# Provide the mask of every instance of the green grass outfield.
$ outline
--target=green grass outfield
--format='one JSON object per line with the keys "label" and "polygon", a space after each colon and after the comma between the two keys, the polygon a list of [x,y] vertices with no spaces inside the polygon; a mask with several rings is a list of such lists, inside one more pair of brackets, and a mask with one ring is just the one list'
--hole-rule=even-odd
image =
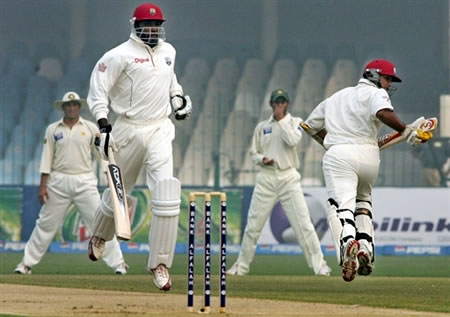
{"label": "green grass outfield", "polygon": [[[252,265],[250,274],[246,276],[227,276],[227,296],[323,303],[374,306],[372,307],[407,309],[421,311],[450,313],[450,256],[381,256],[376,259],[376,267],[374,273],[369,277],[358,276],[352,283],[343,282],[334,256],[325,258],[333,270],[331,278],[313,276],[311,270],[307,268],[304,256],[257,255]],[[126,260],[130,267],[128,275],[118,277],[102,262],[95,263],[88,260],[87,255],[77,254],[46,254],[41,263],[33,268],[33,274],[24,276],[12,273],[16,265],[21,259],[23,253],[0,253],[0,283],[24,284],[62,287],[161,293],[153,285],[150,277],[145,275],[146,255],[125,254]],[[176,255],[171,273],[173,280],[173,293],[186,294],[186,273],[187,263],[185,255]],[[196,294],[202,294],[202,256],[196,257]],[[213,255],[213,295],[217,295],[218,285],[218,257]],[[228,268],[234,261],[237,256],[228,256]]]}

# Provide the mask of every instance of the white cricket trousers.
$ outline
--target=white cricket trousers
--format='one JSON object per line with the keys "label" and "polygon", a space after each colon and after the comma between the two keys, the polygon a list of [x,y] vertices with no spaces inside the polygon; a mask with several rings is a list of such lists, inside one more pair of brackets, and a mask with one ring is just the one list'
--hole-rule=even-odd
{"label": "white cricket trousers", "polygon": [[323,157],[323,169],[326,186],[329,198],[333,198],[338,204],[340,209],[348,209],[355,213],[356,204],[356,200],[371,201],[371,194],[373,186],[377,179],[380,161],[379,154],[379,149],[377,146],[365,144],[363,145],[350,144],[346,145],[334,145],[326,151]]}
{"label": "white cricket trousers", "polygon": [[[72,203],[79,210],[81,218],[90,230],[94,217],[96,211],[100,203],[100,196],[97,187],[97,179],[93,173],[73,175],[65,174],[56,172],[52,172],[49,176],[47,186],[48,196],[48,200],[41,208],[38,219],[31,235],[25,247],[23,261],[26,266],[31,267],[39,263],[46,252],[57,231],[61,226]],[[106,243],[104,255],[103,259],[108,266],[114,269],[124,261],[122,253],[118,242],[115,238],[111,241]]]}
{"label": "white cricket trousers", "polygon": [[239,272],[243,274],[248,273],[250,264],[254,257],[257,241],[266,222],[276,202],[279,200],[294,231],[300,246],[304,253],[308,266],[317,274],[323,265],[326,265],[317,234],[311,221],[310,214],[303,193],[300,182],[300,174],[293,168],[285,170],[262,168],[262,171],[258,173],[254,190],[252,197],[242,243],[238,259]]}
{"label": "white cricket trousers", "polygon": [[[112,131],[118,150],[115,158],[122,173],[125,191],[130,194],[141,172],[145,173],[147,187],[153,195],[155,188],[160,181],[173,177],[173,161],[172,142],[175,137],[175,126],[169,118],[151,121],[140,121],[119,117],[116,121]],[[159,264],[165,264],[169,269],[172,264],[177,237],[179,206],[171,205],[175,209],[167,214],[152,215],[148,238],[150,249],[147,266],[148,269],[153,269]],[[152,238],[152,232],[159,238]],[[172,204],[171,200],[166,202]]]}
{"label": "white cricket trousers", "polygon": [[[349,239],[353,238],[358,240],[367,246],[370,252],[373,252],[374,237],[372,201],[371,194],[372,188],[376,181],[380,163],[378,146],[366,144],[347,144],[345,145],[334,145],[328,149],[323,158],[323,169],[328,195],[328,197],[334,199],[338,206],[338,213],[333,209],[329,209],[328,221],[331,226],[336,226],[332,235],[337,249]],[[371,216],[364,214],[355,214],[357,208],[368,209]],[[334,216],[338,217],[340,221],[335,221],[330,223]],[[341,260],[337,252],[339,263]],[[344,224],[341,228],[340,222]]]}
{"label": "white cricket trousers", "polygon": [[118,151],[115,157],[117,163],[121,170],[125,189],[129,194],[133,188],[142,170],[144,170],[146,177],[146,183],[150,191],[152,192],[157,182],[164,179],[173,177],[173,163],[172,142],[175,137],[175,129],[173,124],[169,118],[149,122],[147,121],[141,122],[127,119],[123,117],[119,117],[115,123],[112,132]]}

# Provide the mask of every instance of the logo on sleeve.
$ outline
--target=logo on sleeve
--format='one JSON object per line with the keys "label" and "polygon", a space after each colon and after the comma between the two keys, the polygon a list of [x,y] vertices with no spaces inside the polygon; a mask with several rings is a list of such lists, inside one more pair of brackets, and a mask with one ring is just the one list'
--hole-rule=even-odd
{"label": "logo on sleeve", "polygon": [[104,63],[100,63],[98,66],[98,71],[101,72],[105,72],[107,68],[107,67]]}
{"label": "logo on sleeve", "polygon": [[165,61],[168,66],[170,66],[172,62],[170,58],[171,57],[165,57]]}
{"label": "logo on sleeve", "polygon": [[60,133],[56,133],[54,136],[55,141],[57,141],[61,139],[63,139],[63,134],[61,131]]}
{"label": "logo on sleeve", "polygon": [[265,128],[264,126],[263,131],[264,136],[265,134],[269,134],[272,133],[272,127],[270,126],[266,127]]}

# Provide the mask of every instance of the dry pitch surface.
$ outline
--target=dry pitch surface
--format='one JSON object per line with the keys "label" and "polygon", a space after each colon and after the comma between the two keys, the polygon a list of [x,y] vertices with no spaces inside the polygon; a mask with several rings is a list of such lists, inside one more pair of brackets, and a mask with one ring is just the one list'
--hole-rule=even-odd
{"label": "dry pitch surface", "polygon": [[[0,301],[0,314],[4,314],[28,316],[144,316],[194,316],[198,314],[186,312],[186,296],[167,293],[157,294],[136,293],[115,291],[72,289],[63,288],[5,284],[1,284]],[[411,311],[392,309],[385,309],[354,305],[339,305],[251,299],[235,298],[227,298],[227,314],[218,314],[218,297],[212,297],[212,311],[210,316],[312,316],[316,317],[323,316],[342,316],[349,317],[356,316],[385,317],[402,316],[429,317],[434,316],[438,317],[449,316],[448,314]],[[195,300],[199,310],[202,299],[199,295]]]}

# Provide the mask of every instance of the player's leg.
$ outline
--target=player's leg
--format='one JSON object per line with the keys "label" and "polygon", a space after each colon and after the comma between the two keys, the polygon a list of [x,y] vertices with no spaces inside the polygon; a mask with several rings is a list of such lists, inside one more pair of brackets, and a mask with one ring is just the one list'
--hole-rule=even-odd
{"label": "player's leg", "polygon": [[[332,146],[325,154],[323,158],[323,168],[326,185],[329,198],[330,205],[328,221],[333,231],[339,230],[336,220],[332,214],[336,214],[342,226],[339,242],[337,240],[337,234],[334,232],[333,237],[335,244],[339,244],[340,248],[340,255],[339,259],[342,270],[343,277],[345,281],[352,281],[356,274],[358,267],[357,254],[359,250],[359,244],[356,238],[356,228],[354,215],[356,194],[358,183],[357,167],[359,163],[353,153],[355,152],[352,146]],[[335,206],[332,202],[336,202]]]}
{"label": "player's leg", "polygon": [[374,253],[374,231],[372,219],[372,205],[370,200],[357,200],[356,204],[356,208],[355,217],[357,229],[356,238],[360,244],[360,249],[358,253],[358,260],[359,264],[358,273],[360,275],[369,275],[373,271]]}
{"label": "player's leg", "polygon": [[379,159],[378,148],[370,149],[370,148],[365,151],[360,151],[360,153],[363,157],[363,163],[359,172],[359,181],[357,191],[355,217],[357,230],[356,237],[360,244],[360,250],[358,253],[358,260],[359,264],[358,275],[369,275],[373,271],[374,253],[374,238],[373,217],[371,193],[373,185],[375,184],[379,168]]}
{"label": "player's leg", "polygon": [[249,271],[249,267],[254,258],[255,250],[257,245],[257,241],[266,222],[276,202],[277,182],[275,172],[263,170],[257,175],[255,187],[252,196],[247,218],[247,223],[245,228],[238,259],[227,272],[229,275],[246,275]]}
{"label": "player's leg", "polygon": [[172,265],[175,250],[180,209],[181,188],[180,182],[173,175],[172,141],[174,138],[174,126],[170,120],[166,120],[158,126],[150,128],[147,134],[147,150],[145,162],[146,179],[147,185],[152,194],[152,217],[149,232],[149,240],[150,252],[147,263],[147,269],[153,276],[153,283],[160,289],[166,291],[170,290],[171,286],[171,278],[168,270]]}
{"label": "player's leg", "polygon": [[[115,232],[114,216],[112,204],[110,189],[106,188],[102,195],[100,204],[95,214],[91,229],[92,229],[92,236],[89,242],[89,258],[94,261],[98,260],[105,253],[106,241],[114,240]],[[117,164],[121,170],[125,191],[128,195],[132,190],[141,171],[143,164],[144,151],[142,150],[142,146],[137,138],[129,136],[130,138],[126,144],[118,144],[119,149],[115,156]]]}
{"label": "player's leg", "polygon": [[296,170],[292,169],[292,171],[284,172],[288,174],[283,180],[278,188],[280,201],[282,205],[291,226],[295,233],[297,240],[303,251],[309,267],[312,268],[316,275],[330,275],[330,269],[324,259],[321,249],[320,242],[311,219],[308,207],[306,203],[300,183],[300,175]]}
{"label": "player's leg", "polygon": [[152,193],[152,217],[149,235],[150,252],[147,264],[147,270],[154,275],[153,282],[158,288],[166,291],[171,289],[171,279],[167,269],[172,266],[176,243],[177,236],[178,222],[180,210],[181,186],[179,181],[175,178],[167,178],[157,182]]}
{"label": "player's leg", "polygon": [[66,180],[64,175],[51,175],[49,179],[47,188],[48,192],[48,198],[46,202],[41,208],[38,219],[30,237],[25,246],[24,253],[24,257],[15,270],[16,273],[23,274],[31,274],[31,267],[39,263],[42,258],[45,254],[56,232],[60,227],[65,217],[71,203],[70,198],[65,194],[66,190]]}
{"label": "player's leg", "polygon": [[[100,196],[97,187],[97,179],[93,173],[78,175],[76,181],[75,191],[73,199],[73,202],[79,211],[83,222],[91,228],[94,218],[95,209],[100,205]],[[113,239],[106,242],[103,255],[103,259],[108,266],[112,268],[117,274],[126,274],[127,265],[126,265],[117,239],[114,237]]]}

